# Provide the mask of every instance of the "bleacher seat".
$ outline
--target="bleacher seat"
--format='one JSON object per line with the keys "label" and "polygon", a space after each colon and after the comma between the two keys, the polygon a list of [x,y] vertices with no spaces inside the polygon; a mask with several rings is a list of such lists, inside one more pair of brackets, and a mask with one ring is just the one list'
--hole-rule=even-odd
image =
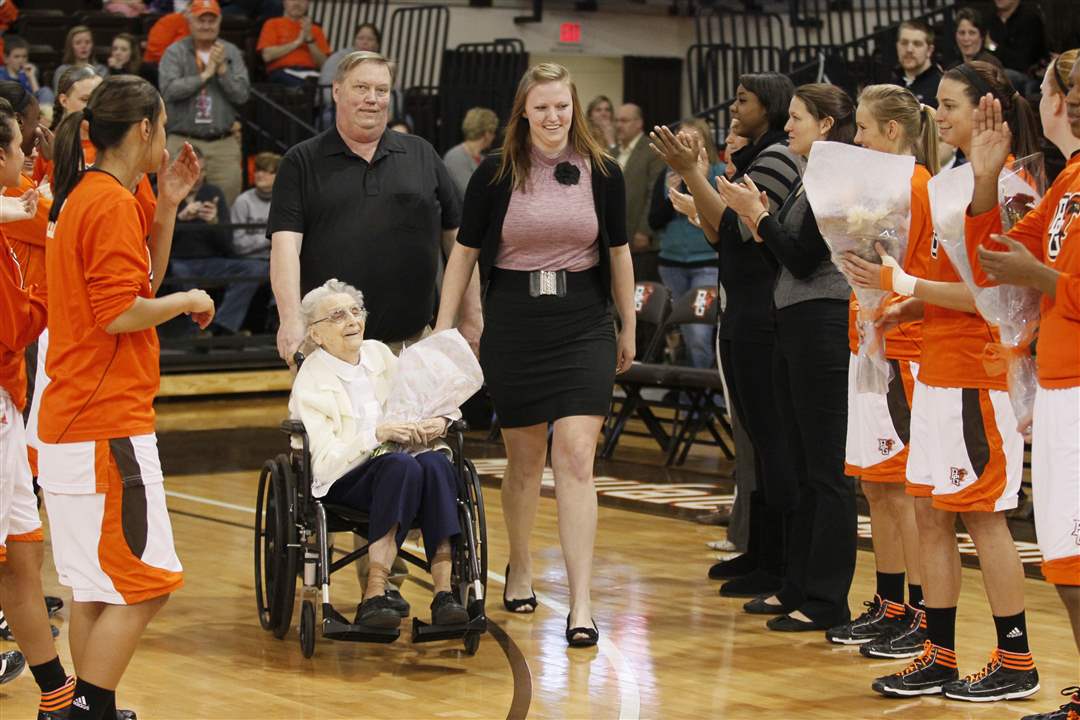
{"label": "bleacher seat", "polygon": [[29,49],[29,56],[33,64],[37,66],[39,74],[39,78],[42,84],[51,86],[53,73],[60,63],[61,59],[61,52],[50,45],[32,44]]}
{"label": "bleacher seat", "polygon": [[21,36],[31,45],[47,45],[62,53],[68,30],[73,25],[72,18],[56,8],[52,8],[44,10],[29,10],[21,11],[12,32]]}
{"label": "bleacher seat", "polygon": [[103,11],[83,12],[77,19],[76,23],[88,26],[93,33],[95,41],[98,45],[110,46],[113,38],[121,32],[136,34],[141,30],[141,20],[137,18],[131,18]]}

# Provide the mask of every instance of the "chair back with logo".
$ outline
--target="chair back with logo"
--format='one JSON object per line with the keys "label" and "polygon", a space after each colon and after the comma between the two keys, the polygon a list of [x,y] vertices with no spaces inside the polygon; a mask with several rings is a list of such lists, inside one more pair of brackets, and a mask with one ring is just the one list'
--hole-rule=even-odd
{"label": "chair back with logo", "polygon": [[667,318],[667,325],[699,324],[716,325],[719,314],[723,307],[724,301],[722,293],[717,286],[706,285],[693,288],[674,301],[671,314]]}
{"label": "chair back with logo", "polygon": [[636,318],[636,360],[640,362],[652,362],[656,360],[663,347],[664,328],[672,309],[670,290],[661,283],[650,281],[639,281],[635,284],[634,299]]}

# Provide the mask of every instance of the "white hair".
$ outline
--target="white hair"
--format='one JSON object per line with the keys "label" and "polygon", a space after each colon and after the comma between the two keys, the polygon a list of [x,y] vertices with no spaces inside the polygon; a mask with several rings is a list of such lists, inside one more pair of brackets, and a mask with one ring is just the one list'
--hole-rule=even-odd
{"label": "white hair", "polygon": [[306,328],[310,328],[312,322],[321,319],[316,316],[323,301],[330,296],[338,294],[347,294],[353,298],[366,316],[363,293],[354,287],[333,277],[322,285],[311,290],[304,296],[301,302],[301,312]]}

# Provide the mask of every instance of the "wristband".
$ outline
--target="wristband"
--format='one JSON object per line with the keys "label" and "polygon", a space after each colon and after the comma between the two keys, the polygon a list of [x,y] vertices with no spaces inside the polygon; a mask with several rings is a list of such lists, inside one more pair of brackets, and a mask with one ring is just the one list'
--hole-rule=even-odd
{"label": "wristband", "polygon": [[909,297],[914,296],[917,278],[907,273],[898,266],[883,265],[881,269],[881,273],[880,277],[883,290],[890,291],[902,296]]}

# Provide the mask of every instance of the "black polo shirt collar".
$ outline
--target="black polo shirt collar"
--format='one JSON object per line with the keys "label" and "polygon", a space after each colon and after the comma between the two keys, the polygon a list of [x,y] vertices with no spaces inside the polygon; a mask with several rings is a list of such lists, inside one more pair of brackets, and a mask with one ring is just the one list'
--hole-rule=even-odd
{"label": "black polo shirt collar", "polygon": [[[348,147],[335,124],[323,136],[320,146],[320,153],[324,156],[344,155],[348,157],[353,157],[363,160]],[[406,149],[400,138],[398,133],[388,128],[384,130],[371,161],[372,165],[392,152],[405,153]]]}

